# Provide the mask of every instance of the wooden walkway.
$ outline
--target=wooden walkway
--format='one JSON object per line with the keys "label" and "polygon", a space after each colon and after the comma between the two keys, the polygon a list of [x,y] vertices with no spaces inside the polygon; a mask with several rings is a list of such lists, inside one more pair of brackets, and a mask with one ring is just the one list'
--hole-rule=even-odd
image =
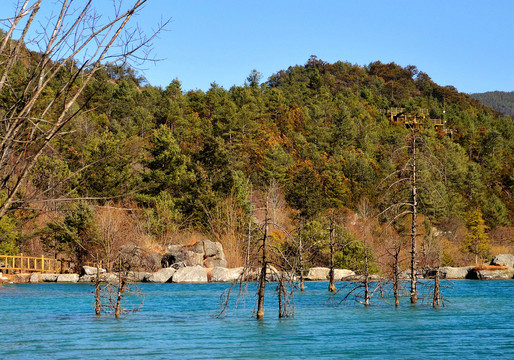
{"label": "wooden walkway", "polygon": [[37,257],[31,257],[21,254],[16,256],[8,255],[0,255],[0,270],[5,273],[28,273],[32,272],[53,273],[61,273],[63,263],[59,260],[43,257],[45,256]]}

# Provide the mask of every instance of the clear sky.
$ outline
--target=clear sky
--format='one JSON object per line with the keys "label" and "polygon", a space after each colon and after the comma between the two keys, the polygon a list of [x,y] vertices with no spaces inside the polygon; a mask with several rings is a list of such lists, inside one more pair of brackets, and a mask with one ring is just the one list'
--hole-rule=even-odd
{"label": "clear sky", "polygon": [[[310,0],[150,0],[138,19],[144,28],[153,28],[161,17],[173,19],[166,29],[155,42],[154,56],[165,59],[155,64],[147,64],[141,72],[151,84],[164,87],[177,77],[181,81],[183,90],[196,89],[207,90],[214,81],[226,88],[236,85],[242,85],[252,69],[257,69],[267,79],[271,74],[295,64],[305,64],[311,54],[330,63],[340,60],[362,65],[375,61],[394,62],[403,66],[414,64],[440,85],[453,85],[460,91],[469,93],[497,90],[514,92],[514,0]],[[2,17],[14,0],[0,0],[0,10]],[[110,0],[96,1],[105,7],[111,4]]]}

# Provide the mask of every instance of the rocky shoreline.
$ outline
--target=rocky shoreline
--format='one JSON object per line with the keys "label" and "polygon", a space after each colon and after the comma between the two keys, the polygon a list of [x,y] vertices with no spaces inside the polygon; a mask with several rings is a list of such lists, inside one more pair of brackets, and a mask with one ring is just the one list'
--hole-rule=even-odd
{"label": "rocky shoreline", "polygon": [[[221,243],[204,240],[189,246],[174,245],[169,247],[167,253],[161,257],[160,269],[153,272],[137,271],[128,272],[128,281],[134,282],[157,283],[197,283],[220,282],[228,283],[236,281],[241,278],[245,270],[243,267],[227,268],[227,264]],[[482,280],[505,280],[514,279],[514,254],[502,254],[494,257],[489,263],[477,266],[453,267],[442,267],[438,269],[425,268],[418,270],[417,278],[422,279],[432,279],[438,270],[440,279],[457,280],[469,279]],[[15,274],[5,275],[0,272],[0,283],[37,283],[46,282],[69,283],[93,283],[96,279],[97,267],[83,266],[81,274],[54,274],[35,272],[28,274]],[[304,279],[310,281],[327,281],[329,276],[329,268],[321,267],[312,267]],[[335,269],[335,281],[352,281],[361,280],[362,276],[357,275],[354,271],[346,269]],[[295,275],[285,274],[270,266],[268,272],[268,281],[278,281],[279,277],[284,276],[296,280]],[[117,282],[119,275],[114,272],[108,272],[104,269],[100,269],[100,280],[104,282]],[[247,271],[244,275],[246,281],[256,281],[258,277],[258,271]],[[410,279],[410,269],[401,273],[401,278]],[[383,280],[379,275],[372,275],[372,280]],[[130,255],[136,257],[140,255],[132,249]]]}

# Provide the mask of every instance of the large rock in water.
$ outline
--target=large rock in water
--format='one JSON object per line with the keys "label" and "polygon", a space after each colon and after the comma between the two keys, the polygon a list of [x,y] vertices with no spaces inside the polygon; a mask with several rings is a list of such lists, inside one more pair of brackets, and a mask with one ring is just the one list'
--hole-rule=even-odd
{"label": "large rock in water", "polygon": [[492,259],[490,263],[492,265],[497,265],[509,267],[514,268],[514,255],[510,254],[499,254]]}
{"label": "large rock in water", "polygon": [[330,269],[329,268],[319,267],[314,267],[310,269],[307,276],[307,279],[312,280],[327,280],[328,278],[329,273]]}
{"label": "large rock in water", "polygon": [[162,283],[171,282],[173,276],[176,272],[177,270],[173,268],[165,268],[161,269],[155,273],[145,278],[145,281],[155,283]]}
{"label": "large rock in water", "polygon": [[[94,275],[97,273],[97,269],[96,267],[88,266],[82,266],[82,275]],[[105,273],[106,271],[105,269],[101,268],[99,269],[100,273]]]}
{"label": "large rock in water", "polygon": [[445,279],[464,279],[468,278],[471,271],[472,271],[473,267],[469,266],[465,266],[467,267],[443,267],[439,268],[439,272],[440,278]]}
{"label": "large rock in water", "polygon": [[41,281],[46,282],[56,282],[57,279],[59,275],[57,274],[51,274],[43,273],[40,275]]}
{"label": "large rock in water", "polygon": [[79,281],[79,275],[77,274],[59,274],[56,280],[57,282],[70,283],[75,283]]}
{"label": "large rock in water", "polygon": [[82,283],[91,283],[96,281],[96,275],[82,275],[81,277],[80,275],[79,282]]}
{"label": "large rock in water", "polygon": [[475,279],[484,280],[509,280],[514,278],[514,269],[506,269],[504,270],[474,270],[475,275],[474,277]]}
{"label": "large rock in water", "polygon": [[174,273],[172,278],[172,282],[177,283],[202,283],[208,281],[206,268],[198,265],[191,267],[184,267],[179,269]]}
{"label": "large rock in water", "polygon": [[35,272],[31,273],[29,280],[30,283],[37,283],[41,282],[41,273],[39,272]]}
{"label": "large rock in water", "polygon": [[[345,269],[334,269],[334,279],[337,281],[348,277],[355,276],[355,272],[351,270]],[[327,277],[328,279],[328,274]]]}
{"label": "large rock in water", "polygon": [[236,268],[214,267],[209,273],[211,282],[232,282],[237,281],[243,272],[243,268],[241,267]]}

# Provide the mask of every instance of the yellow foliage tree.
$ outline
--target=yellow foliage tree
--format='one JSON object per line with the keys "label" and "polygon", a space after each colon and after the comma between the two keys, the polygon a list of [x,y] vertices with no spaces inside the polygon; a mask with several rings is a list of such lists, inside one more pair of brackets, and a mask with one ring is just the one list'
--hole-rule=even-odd
{"label": "yellow foliage tree", "polygon": [[485,224],[482,213],[480,209],[476,209],[468,214],[467,219],[468,233],[464,240],[464,245],[466,250],[471,253],[475,255],[475,263],[478,263],[478,259],[479,257],[483,258],[489,255],[490,247],[490,240],[487,232],[488,228]]}

